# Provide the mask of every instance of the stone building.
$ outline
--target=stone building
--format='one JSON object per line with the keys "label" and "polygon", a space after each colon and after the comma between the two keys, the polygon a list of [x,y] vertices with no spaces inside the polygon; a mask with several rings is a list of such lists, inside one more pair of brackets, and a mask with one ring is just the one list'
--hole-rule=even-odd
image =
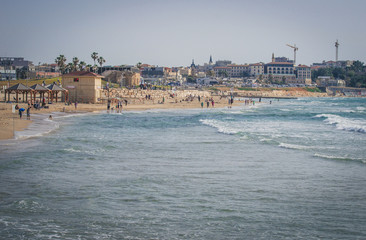
{"label": "stone building", "polygon": [[69,91],[69,98],[71,102],[76,102],[74,101],[85,103],[97,103],[101,101],[101,91],[102,85],[101,81],[103,76],[91,72],[85,71],[76,71],[66,74],[62,75],[62,86]]}
{"label": "stone building", "polygon": [[123,73],[123,78],[122,85],[127,87],[131,87],[139,85],[141,81],[141,77],[139,73],[136,73],[127,71]]}

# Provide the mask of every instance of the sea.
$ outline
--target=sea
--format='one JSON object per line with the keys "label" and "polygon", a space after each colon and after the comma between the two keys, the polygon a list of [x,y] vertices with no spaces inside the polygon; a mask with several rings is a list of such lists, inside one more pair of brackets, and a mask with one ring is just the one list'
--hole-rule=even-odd
{"label": "sea", "polygon": [[297,99],[263,99],[250,104],[229,108],[201,108],[197,101],[197,109],[179,109],[90,113],[86,114],[72,114],[52,113],[52,120],[46,115],[32,115],[34,122],[30,128],[16,134],[16,139],[0,141],[0,239],[225,239],[366,239],[366,98],[301,98]]}

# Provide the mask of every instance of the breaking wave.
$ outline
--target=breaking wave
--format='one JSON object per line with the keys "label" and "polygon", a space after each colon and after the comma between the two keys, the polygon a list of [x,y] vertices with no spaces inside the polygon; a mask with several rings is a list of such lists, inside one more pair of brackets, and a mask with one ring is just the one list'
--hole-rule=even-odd
{"label": "breaking wave", "polygon": [[317,157],[328,159],[341,160],[349,160],[358,161],[362,163],[365,163],[366,165],[366,159],[357,158],[345,157],[329,155],[315,153],[314,156]]}
{"label": "breaking wave", "polygon": [[220,121],[211,119],[202,119],[199,121],[205,125],[215,128],[219,131],[218,132],[231,135],[236,134],[239,132],[236,128],[235,130],[231,125],[230,127],[230,123]]}
{"label": "breaking wave", "polygon": [[351,119],[331,114],[321,114],[314,116],[320,118],[325,118],[324,122],[330,125],[334,125],[338,128],[337,129],[349,131],[364,133],[366,133],[366,122],[362,120]]}

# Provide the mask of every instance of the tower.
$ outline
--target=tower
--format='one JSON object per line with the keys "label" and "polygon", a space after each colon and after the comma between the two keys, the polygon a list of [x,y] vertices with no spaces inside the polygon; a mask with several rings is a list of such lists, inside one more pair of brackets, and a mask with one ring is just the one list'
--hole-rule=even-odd
{"label": "tower", "polygon": [[273,54],[272,52],[272,62],[275,62],[274,52]]}
{"label": "tower", "polygon": [[336,51],[336,62],[338,62],[338,50],[339,44],[337,39],[335,43]]}
{"label": "tower", "polygon": [[192,59],[192,61],[191,68],[195,68],[196,67],[194,63],[194,59]]}
{"label": "tower", "polygon": [[210,55],[209,65],[212,65],[213,63],[212,59],[212,55]]}

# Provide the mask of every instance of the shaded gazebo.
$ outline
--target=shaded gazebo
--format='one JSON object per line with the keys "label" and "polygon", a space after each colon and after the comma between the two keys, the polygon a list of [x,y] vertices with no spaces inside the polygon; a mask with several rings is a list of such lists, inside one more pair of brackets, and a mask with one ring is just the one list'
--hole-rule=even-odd
{"label": "shaded gazebo", "polygon": [[49,94],[48,95],[48,101],[49,103],[50,95],[51,90],[39,84],[36,84],[30,87],[33,91],[33,98],[35,102],[36,100],[36,96],[38,92],[39,94],[40,102],[42,102],[42,99],[46,98],[45,97],[45,93]]}
{"label": "shaded gazebo", "polygon": [[64,93],[65,98],[65,102],[67,102],[68,98],[68,90],[65,89],[61,87],[54,83],[51,84],[45,87],[50,90],[51,90],[50,95],[51,93],[51,102],[53,102],[54,97],[57,103],[58,100],[58,94],[59,92]]}
{"label": "shaded gazebo", "polygon": [[26,101],[28,101],[28,93],[30,93],[32,97],[32,95],[33,89],[30,88],[20,83],[17,84],[10,87],[5,90],[5,101],[6,99],[6,94],[8,94],[8,102],[10,102],[10,95],[11,93],[15,93],[16,95],[16,103],[20,102],[19,101],[18,95],[21,94],[23,94],[23,103],[24,101],[24,95],[26,95]]}

